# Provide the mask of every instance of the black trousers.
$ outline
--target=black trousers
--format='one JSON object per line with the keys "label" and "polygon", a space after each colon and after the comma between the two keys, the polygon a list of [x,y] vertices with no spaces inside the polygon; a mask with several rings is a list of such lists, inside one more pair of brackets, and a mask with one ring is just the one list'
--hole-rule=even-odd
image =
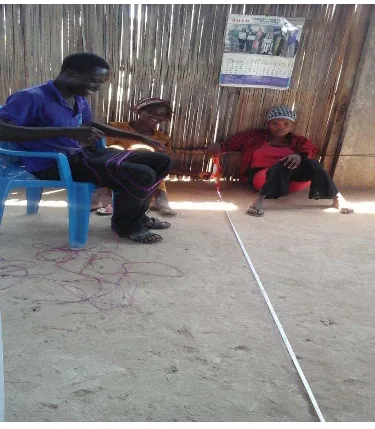
{"label": "black trousers", "polygon": [[[285,167],[283,163],[279,163],[268,169],[266,177],[266,182],[259,191],[259,194],[266,196],[266,199],[276,199],[288,195],[290,181],[304,182],[311,181],[309,199],[332,199],[337,195],[338,191],[333,181],[325,170],[318,161],[306,158],[301,161],[301,163],[297,169],[291,170]],[[248,178],[250,186],[253,186],[253,180],[256,173],[263,168],[254,168],[249,170]]]}
{"label": "black trousers", "polygon": [[[79,182],[90,182],[100,187],[109,187],[114,193],[114,210],[112,218],[112,228],[120,235],[128,234],[139,230],[148,219],[145,215],[149,205],[154,186],[168,174],[172,166],[171,159],[165,154],[146,150],[142,151],[126,151],[109,148],[99,150],[87,146],[83,151],[68,158],[73,180]],[[41,180],[59,180],[59,174],[57,164],[46,170],[32,173]]]}

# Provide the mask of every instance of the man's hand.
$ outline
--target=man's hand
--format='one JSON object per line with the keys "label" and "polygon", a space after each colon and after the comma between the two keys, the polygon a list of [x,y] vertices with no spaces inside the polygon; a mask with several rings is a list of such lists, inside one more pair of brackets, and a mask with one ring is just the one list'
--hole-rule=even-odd
{"label": "man's hand", "polygon": [[154,140],[152,138],[145,136],[141,136],[140,134],[139,139],[139,140],[155,149],[156,151],[161,152],[165,152],[166,149],[165,146],[162,142]]}
{"label": "man's hand", "polygon": [[292,170],[297,169],[300,164],[302,159],[300,155],[298,154],[292,154],[281,159],[280,162],[284,162],[284,166]]}
{"label": "man's hand", "polygon": [[159,152],[165,152],[165,148],[164,144],[158,141],[154,140],[150,137],[138,133],[118,129],[109,125],[103,124],[96,122],[91,123],[98,129],[104,132],[106,136],[121,139],[130,140],[134,140],[134,143],[138,142],[142,142],[149,146],[150,146]]}
{"label": "man's hand", "polygon": [[103,132],[93,127],[87,126],[80,126],[82,127],[72,128],[68,128],[64,134],[64,135],[78,141],[84,141],[92,143],[94,143],[99,140],[105,136]]}
{"label": "man's hand", "polygon": [[105,137],[105,134],[101,131],[94,127],[92,127],[91,130],[90,136],[88,140],[92,143],[94,143]]}
{"label": "man's hand", "polygon": [[207,152],[209,156],[215,156],[219,154],[220,154],[221,150],[221,144],[219,143],[212,143],[214,144],[210,144],[207,148]]}

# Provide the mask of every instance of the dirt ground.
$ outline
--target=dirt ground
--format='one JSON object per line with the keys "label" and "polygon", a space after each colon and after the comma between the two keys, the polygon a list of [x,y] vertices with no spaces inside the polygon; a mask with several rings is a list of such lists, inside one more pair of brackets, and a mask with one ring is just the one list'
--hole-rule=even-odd
{"label": "dirt ground", "polygon": [[[157,245],[145,246],[118,241],[110,230],[110,219],[92,215],[87,253],[82,251],[70,262],[63,261],[66,253],[50,251],[67,245],[67,223],[64,191],[44,195],[45,205],[36,216],[26,217],[22,194],[12,195],[0,231],[0,299],[3,325],[6,421],[317,421],[303,390],[220,205],[212,183],[169,183],[170,198],[179,210],[171,229],[162,232],[165,241]],[[327,421],[375,421],[374,395],[375,375],[374,361],[375,331],[374,309],[375,247],[375,194],[348,194],[357,203],[358,213],[348,216],[326,210],[329,203],[308,201],[305,194],[294,195],[283,200],[269,202],[264,219],[252,218],[243,214],[252,195],[237,185],[224,185],[223,195],[233,221],[261,278]],[[130,272],[119,282],[121,266]]]}

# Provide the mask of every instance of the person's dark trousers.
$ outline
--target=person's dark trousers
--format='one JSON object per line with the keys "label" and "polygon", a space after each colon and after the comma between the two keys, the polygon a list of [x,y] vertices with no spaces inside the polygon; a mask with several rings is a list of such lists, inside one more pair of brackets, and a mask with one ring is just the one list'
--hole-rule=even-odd
{"label": "person's dark trousers", "polygon": [[291,170],[284,166],[281,162],[268,169],[266,177],[266,182],[259,191],[259,195],[265,195],[267,199],[276,199],[280,197],[288,195],[290,181],[304,182],[311,181],[309,196],[310,199],[333,199],[338,193],[336,186],[328,174],[318,161],[306,158],[301,161],[301,163],[298,168],[294,170]]}
{"label": "person's dark trousers", "polygon": [[[79,182],[90,182],[98,186],[110,188],[114,194],[114,210],[112,218],[112,228],[120,235],[126,235],[141,229],[148,219],[146,213],[155,185],[169,173],[172,163],[168,155],[147,150],[131,151],[126,151],[109,148],[101,150],[85,147],[83,151],[68,158],[73,180]],[[57,164],[47,170],[31,173],[41,180],[59,180],[59,174]]]}

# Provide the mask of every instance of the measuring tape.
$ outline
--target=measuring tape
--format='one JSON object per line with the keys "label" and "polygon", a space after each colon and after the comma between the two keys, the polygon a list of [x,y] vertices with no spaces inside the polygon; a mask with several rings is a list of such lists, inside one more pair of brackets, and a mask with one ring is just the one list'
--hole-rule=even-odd
{"label": "measuring tape", "polygon": [[[275,324],[291,358],[291,359],[298,374],[307,393],[311,403],[320,422],[326,422],[313,393],[300,365],[286,334],[263,285],[248,254],[244,245],[233,223],[227,210],[225,210],[226,215],[248,265],[256,281],[258,288],[264,299]],[[211,179],[215,179],[216,184],[216,188],[220,201],[223,202],[222,196],[220,190],[220,176],[221,172],[220,157],[213,157],[213,172],[211,175]]]}

